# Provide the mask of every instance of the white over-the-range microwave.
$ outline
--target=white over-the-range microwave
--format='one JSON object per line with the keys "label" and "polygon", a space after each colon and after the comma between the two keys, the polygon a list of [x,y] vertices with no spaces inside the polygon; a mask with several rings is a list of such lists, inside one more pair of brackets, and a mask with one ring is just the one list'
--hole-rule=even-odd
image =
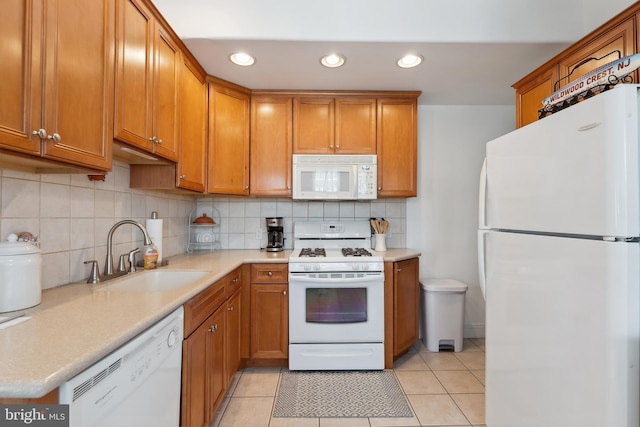
{"label": "white over-the-range microwave", "polygon": [[369,200],[377,198],[377,155],[299,155],[294,154],[292,160],[293,180],[292,178],[293,199],[312,200]]}

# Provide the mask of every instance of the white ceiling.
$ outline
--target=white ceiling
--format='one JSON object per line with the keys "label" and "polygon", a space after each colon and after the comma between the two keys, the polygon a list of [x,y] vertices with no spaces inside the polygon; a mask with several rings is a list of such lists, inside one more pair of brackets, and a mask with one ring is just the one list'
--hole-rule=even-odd
{"label": "white ceiling", "polygon": [[[302,0],[153,0],[155,5],[209,74],[252,89],[397,90],[423,91],[418,103],[436,105],[513,105],[515,96],[511,85],[541,64],[630,5],[634,0],[610,0],[603,2],[584,0],[327,0],[320,1]],[[345,66],[328,70],[320,65],[320,56],[337,51],[347,58]],[[418,53],[426,59],[415,69],[401,69],[394,64],[405,53]],[[239,67],[229,61],[228,56],[235,51],[244,51],[256,57],[256,64],[251,67]]]}

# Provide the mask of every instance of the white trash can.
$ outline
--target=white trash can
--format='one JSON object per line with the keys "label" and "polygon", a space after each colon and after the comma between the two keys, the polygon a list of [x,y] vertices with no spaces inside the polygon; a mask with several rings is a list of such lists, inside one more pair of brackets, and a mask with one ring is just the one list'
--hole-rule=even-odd
{"label": "white trash can", "polygon": [[425,279],[420,282],[421,290],[422,326],[423,335],[422,340],[428,351],[435,352],[452,349],[456,352],[460,352],[463,348],[464,314],[465,296],[468,286],[460,281],[449,279]]}

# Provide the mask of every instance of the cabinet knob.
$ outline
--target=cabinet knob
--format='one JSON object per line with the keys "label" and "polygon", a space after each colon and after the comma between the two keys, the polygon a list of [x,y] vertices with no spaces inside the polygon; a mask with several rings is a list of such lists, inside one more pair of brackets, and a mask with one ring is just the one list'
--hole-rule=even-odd
{"label": "cabinet knob", "polygon": [[329,145],[329,148],[332,149],[335,147],[333,145]]}
{"label": "cabinet knob", "polygon": [[338,143],[336,146],[336,149],[340,149],[340,145]]}
{"label": "cabinet knob", "polygon": [[59,134],[55,133],[52,134],[54,135],[49,135],[48,134],[47,139],[52,140],[56,143],[60,143],[61,142],[61,138]]}
{"label": "cabinet knob", "polygon": [[36,130],[32,131],[32,135],[37,136],[43,139],[47,138],[47,134],[45,130],[43,129],[38,129],[40,130]]}
{"label": "cabinet knob", "polygon": [[287,290],[283,291],[283,296],[286,296],[287,295],[287,291],[285,291]]}
{"label": "cabinet knob", "polygon": [[232,279],[232,283],[237,283],[239,279],[238,277],[234,277],[236,278]]}
{"label": "cabinet knob", "polygon": [[233,306],[229,306],[231,307],[228,307],[228,311],[234,311],[234,307]]}
{"label": "cabinet knob", "polygon": [[155,142],[160,145],[162,145],[163,141],[162,143],[162,139],[157,139]]}
{"label": "cabinet knob", "polygon": [[381,191],[382,189],[382,187],[378,187],[378,191]]}
{"label": "cabinet knob", "polygon": [[274,276],[273,275],[272,271],[268,271],[267,275],[270,277]]}
{"label": "cabinet knob", "polygon": [[248,185],[244,187],[245,190],[249,190],[249,186]]}
{"label": "cabinet knob", "polygon": [[182,179],[186,179],[186,175],[180,175],[179,178]]}
{"label": "cabinet knob", "polygon": [[397,270],[398,274],[400,272],[402,272],[402,270],[403,269],[399,268]]}
{"label": "cabinet knob", "polygon": [[149,141],[154,142],[156,141],[156,137],[154,136],[153,136],[149,138]]}
{"label": "cabinet knob", "polygon": [[208,331],[213,333],[214,332],[218,329],[218,325],[216,324],[212,326],[208,329]]}

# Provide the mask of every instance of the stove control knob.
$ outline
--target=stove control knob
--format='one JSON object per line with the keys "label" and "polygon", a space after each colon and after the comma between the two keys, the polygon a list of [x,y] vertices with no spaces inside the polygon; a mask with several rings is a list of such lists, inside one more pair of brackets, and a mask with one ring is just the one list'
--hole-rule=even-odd
{"label": "stove control knob", "polygon": [[311,269],[311,265],[309,264],[304,264],[304,267],[303,267],[305,271],[310,271]]}
{"label": "stove control knob", "polygon": [[356,263],[353,263],[352,265],[352,269],[354,270],[358,270],[360,269],[360,265]]}
{"label": "stove control knob", "polygon": [[315,264],[314,263],[313,268],[315,271],[319,271],[320,270],[320,266],[319,264]]}
{"label": "stove control knob", "polygon": [[369,265],[368,263],[364,263],[362,266],[362,270],[369,270]]}

